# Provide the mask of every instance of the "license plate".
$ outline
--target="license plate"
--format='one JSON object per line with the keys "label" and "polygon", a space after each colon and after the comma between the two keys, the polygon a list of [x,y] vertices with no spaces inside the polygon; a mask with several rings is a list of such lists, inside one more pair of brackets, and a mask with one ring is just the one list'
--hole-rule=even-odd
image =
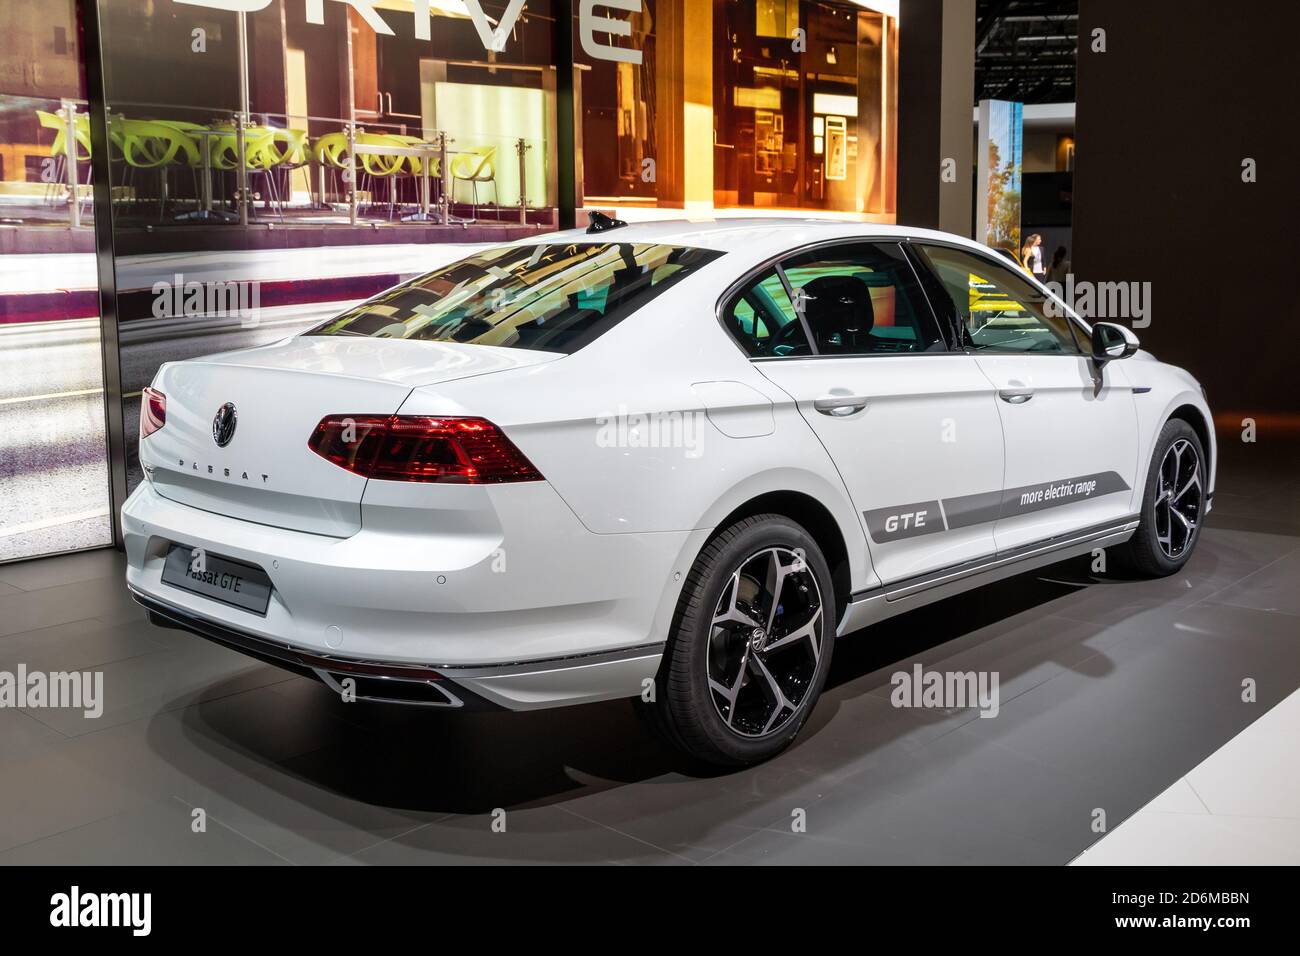
{"label": "license plate", "polygon": [[162,576],[162,582],[205,597],[264,616],[267,610],[272,582],[262,568],[175,543],[167,556]]}

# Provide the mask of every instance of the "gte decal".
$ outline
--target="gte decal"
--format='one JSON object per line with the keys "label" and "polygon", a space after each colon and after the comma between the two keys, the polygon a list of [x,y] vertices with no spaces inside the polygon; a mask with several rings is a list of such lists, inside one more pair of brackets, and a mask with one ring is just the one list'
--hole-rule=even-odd
{"label": "gte decal", "polygon": [[870,536],[873,542],[880,543],[946,531],[947,526],[940,512],[937,499],[924,502],[902,505],[890,508],[876,509],[864,512]]}
{"label": "gte decal", "polygon": [[1119,492],[1129,491],[1130,487],[1118,473],[1111,471],[1009,489],[1002,492],[986,492],[940,500],[923,501],[863,512],[873,543],[882,543],[993,522],[1002,517],[1011,517]]}

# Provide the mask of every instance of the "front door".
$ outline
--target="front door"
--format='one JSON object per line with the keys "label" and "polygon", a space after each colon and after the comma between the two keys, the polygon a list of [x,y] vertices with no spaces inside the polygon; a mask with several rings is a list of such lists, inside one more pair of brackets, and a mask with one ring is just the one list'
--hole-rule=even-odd
{"label": "front door", "polygon": [[1015,271],[989,258],[949,246],[920,244],[918,250],[944,287],[954,315],[964,331],[965,347],[994,388],[1005,440],[1006,465],[1002,499],[994,533],[998,551],[1003,553],[1040,541],[1122,521],[1130,516],[1138,463],[1138,424],[1132,389],[1122,367],[1114,362],[1098,368],[1083,349],[1082,332],[1054,307],[1040,289]]}
{"label": "front door", "polygon": [[762,373],[791,396],[837,466],[866,529],[874,570],[888,584],[994,553],[993,522],[954,521],[945,511],[946,501],[1000,489],[1003,469],[1002,433],[993,387],[971,356],[951,353],[939,332],[911,266],[898,244],[858,242],[821,246],[792,257],[740,295],[728,314],[736,336],[751,330],[756,337],[749,349]]}

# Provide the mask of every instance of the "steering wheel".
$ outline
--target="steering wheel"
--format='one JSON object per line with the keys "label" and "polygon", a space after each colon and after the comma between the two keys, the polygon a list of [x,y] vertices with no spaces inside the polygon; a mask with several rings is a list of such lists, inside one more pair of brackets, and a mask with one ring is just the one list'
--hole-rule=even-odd
{"label": "steering wheel", "polygon": [[807,347],[809,344],[804,333],[802,320],[796,318],[783,326],[771,337],[769,351],[774,354],[778,348],[791,344],[791,340],[801,337],[805,341],[798,343]]}

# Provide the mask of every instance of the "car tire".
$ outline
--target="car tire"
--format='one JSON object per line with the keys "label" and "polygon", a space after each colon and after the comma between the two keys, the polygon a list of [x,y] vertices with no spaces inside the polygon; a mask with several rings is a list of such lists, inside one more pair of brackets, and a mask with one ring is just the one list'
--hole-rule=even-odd
{"label": "car tire", "polygon": [[1199,538],[1205,511],[1207,476],[1204,448],[1195,430],[1183,419],[1170,419],[1163,427],[1156,441],[1147,475],[1139,524],[1131,540],[1114,550],[1122,568],[1146,577],[1168,576],[1180,570],[1190,557]]}
{"label": "car tire", "polygon": [[650,706],[655,725],[670,742],[691,757],[718,766],[737,767],[766,760],[785,748],[797,735],[820,694],[829,669],[835,633],[835,600],[831,574],[820,548],[804,528],[783,515],[763,514],[737,521],[714,536],[695,561],[681,593]]}

